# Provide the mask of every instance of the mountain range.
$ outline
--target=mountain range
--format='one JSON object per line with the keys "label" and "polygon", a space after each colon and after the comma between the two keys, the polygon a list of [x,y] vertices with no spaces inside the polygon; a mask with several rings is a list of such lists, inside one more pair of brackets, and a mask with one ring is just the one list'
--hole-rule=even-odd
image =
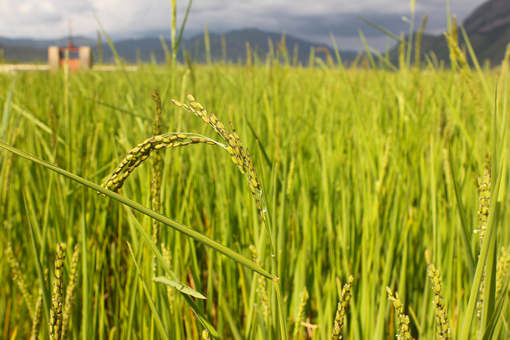
{"label": "mountain range", "polygon": [[[268,32],[257,29],[244,29],[231,31],[221,35],[213,33],[209,34],[209,46],[211,61],[225,60],[231,62],[245,62],[247,51],[246,45],[249,44],[252,56],[257,55],[261,60],[266,57],[272,43],[274,52],[281,47],[283,42],[291,62],[298,62],[304,65],[308,64],[312,48],[318,51],[317,56],[325,60],[326,54],[334,56],[335,52],[330,46],[311,42],[289,35],[284,35],[272,32]],[[52,46],[65,46],[69,43],[69,39],[47,40],[23,39],[10,39],[0,37],[0,48],[4,49],[4,59],[13,62],[47,62],[47,47]],[[167,47],[171,45],[169,40],[156,37],[145,37],[147,38],[126,39],[115,41],[114,46],[119,56],[131,64],[140,61],[161,63],[165,61],[165,51],[162,39]],[[193,61],[202,62],[206,60],[206,49],[204,35],[200,34],[182,40],[181,52],[178,57],[182,61],[186,53]],[[77,46],[93,46],[96,61],[102,56],[103,62],[112,62],[114,53],[105,41],[101,42],[100,53],[98,49],[98,41],[84,37],[72,37],[72,43]],[[341,51],[342,59],[348,62],[354,60],[358,53],[354,51]]]}

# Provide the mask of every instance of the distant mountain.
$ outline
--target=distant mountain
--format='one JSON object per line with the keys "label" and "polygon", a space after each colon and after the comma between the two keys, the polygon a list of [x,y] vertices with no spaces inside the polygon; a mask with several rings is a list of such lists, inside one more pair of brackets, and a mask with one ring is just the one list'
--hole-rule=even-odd
{"label": "distant mountain", "polygon": [[28,62],[47,62],[47,48],[34,47],[28,46],[17,46],[13,45],[9,46],[0,44],[0,52],[1,58],[0,62],[6,61],[7,62],[25,63]]}
{"label": "distant mountain", "polygon": [[[510,42],[510,1],[506,0],[489,0],[474,10],[472,14],[463,21],[463,26],[479,62],[483,64],[485,61],[489,61],[491,65],[499,65],[503,60],[507,46]],[[439,61],[443,61],[449,64],[449,52],[446,40],[444,36],[424,35],[421,49],[422,61],[427,56],[434,55]],[[391,51],[393,61],[398,60],[398,46]],[[466,46],[462,34],[459,29],[459,42],[461,46]]]}
{"label": "distant mountain", "polygon": [[[246,46],[249,44],[252,55],[256,54],[258,58],[264,60],[268,54],[271,40],[274,52],[281,47],[282,35],[274,32],[267,32],[256,29],[245,29],[228,32],[222,35],[213,33],[209,34],[210,55],[212,61],[225,60],[231,62],[245,62],[247,53]],[[0,46],[4,47],[5,60],[21,62],[34,61],[47,62],[47,47],[53,45],[64,46],[68,44],[68,39],[48,40],[16,39],[0,38]],[[129,39],[114,41],[115,48],[121,58],[131,63],[139,61],[146,62],[154,61],[160,63],[165,62],[165,53],[160,39],[153,37]],[[304,65],[308,65],[311,49],[315,48],[317,57],[324,59],[327,53],[334,57],[335,51],[328,45],[314,43],[297,38],[290,35],[285,35],[284,44],[290,62],[298,62]],[[183,39],[179,59],[183,62],[185,53],[194,61],[203,63],[206,59],[206,51],[204,39],[204,35],[200,34],[187,39]],[[75,45],[88,45],[94,47],[94,53],[97,59],[99,52],[96,45],[97,41],[83,37],[77,37],[72,39]],[[113,54],[107,43],[103,40],[102,45],[103,62],[112,62]],[[344,61],[348,62],[354,60],[358,53],[353,51],[342,51],[341,55]],[[170,47],[170,40],[165,40],[166,45]]]}
{"label": "distant mountain", "polygon": [[478,7],[464,22],[464,26],[477,55],[480,61],[489,60],[493,65],[498,64],[503,60],[507,46],[510,42],[510,1],[506,0],[490,0]]}
{"label": "distant mountain", "polygon": [[[47,48],[50,46],[66,46],[69,42],[68,38],[55,39],[41,40],[25,38],[17,39],[0,37],[0,47],[3,51],[5,60],[17,62],[47,62]],[[72,39],[73,43],[78,46],[83,45],[94,45],[96,41],[85,37],[78,36]]]}
{"label": "distant mountain", "polygon": [[[329,45],[319,44],[301,39],[290,35],[284,35],[271,32],[267,32],[257,29],[243,29],[229,32],[223,35],[215,34],[210,34],[210,48],[212,60],[222,60],[226,56],[227,59],[234,62],[246,60],[248,42],[252,55],[256,54],[260,59],[264,60],[269,52],[271,43],[274,54],[284,46],[290,62],[298,62],[304,65],[308,65],[311,50],[315,48],[315,55],[324,60],[327,53],[334,59],[335,51]],[[193,60],[204,61],[206,53],[203,35],[198,35],[185,41],[183,45],[183,50],[187,51]],[[343,60],[348,62],[355,59],[358,53],[354,51],[341,51],[340,53]],[[222,39],[224,39],[225,45],[225,51],[222,46]]]}
{"label": "distant mountain", "polygon": [[[269,51],[271,41],[275,52],[283,38],[281,34],[253,29],[242,29],[228,32],[222,35],[213,33],[209,34],[209,42],[211,61],[245,62],[247,53],[246,46],[249,44],[252,55],[256,55],[264,61]],[[121,57],[131,63],[137,62],[138,59],[145,62],[149,61],[164,62],[165,55],[160,38],[141,38],[117,41],[114,46]],[[287,34],[284,39],[286,48],[290,61],[295,61],[305,65],[309,63],[311,47],[323,52],[327,50],[334,59],[334,50],[328,45],[314,43],[297,38]],[[182,41],[181,51],[178,57],[181,62],[184,58],[184,54],[188,55],[195,62],[206,62],[206,52],[204,34],[199,34]],[[347,62],[354,60],[358,53],[353,51],[342,51],[341,55]],[[103,50],[104,60],[108,61],[112,60],[112,52],[108,46],[103,43]],[[324,58],[325,54],[318,52],[316,56]],[[164,40],[167,46],[171,45],[169,40]],[[294,51],[298,52],[294,58]]]}
{"label": "distant mountain", "polygon": [[[0,37],[0,45],[7,47],[15,46],[20,47],[27,47],[29,46],[35,48],[45,48],[56,45],[59,46],[66,46],[69,42],[69,38],[53,39],[40,40],[36,39],[24,38],[17,39]],[[95,44],[95,40],[85,37],[81,36],[77,36],[72,38],[72,42],[76,45],[88,45]]]}
{"label": "distant mountain", "polygon": [[468,34],[480,34],[499,33],[510,26],[510,3],[506,0],[489,0],[477,8],[464,22],[464,26]]}

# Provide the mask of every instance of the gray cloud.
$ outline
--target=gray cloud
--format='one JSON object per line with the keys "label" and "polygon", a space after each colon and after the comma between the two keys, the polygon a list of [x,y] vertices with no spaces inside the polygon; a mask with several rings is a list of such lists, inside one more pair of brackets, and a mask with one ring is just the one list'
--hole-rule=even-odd
{"label": "gray cloud", "polygon": [[[307,39],[327,43],[331,42],[329,35],[333,34],[339,45],[349,49],[363,49],[359,33],[363,32],[370,46],[379,49],[383,49],[389,44],[393,44],[383,33],[362,22],[360,17],[383,27],[396,35],[409,32],[409,23],[404,21],[403,17],[410,17],[409,0],[403,0],[359,0],[354,2],[350,1],[317,0],[310,5],[311,1],[295,0],[291,7],[288,1],[270,1],[260,6],[250,6],[251,1],[244,2],[240,5],[218,6],[214,10],[193,12],[190,28],[196,30],[200,30],[200,24],[208,23],[209,29],[221,32],[234,28],[253,27],[291,34]],[[446,29],[446,11],[445,0],[430,0],[426,2],[417,0],[415,26],[419,26],[424,15],[429,14],[427,32],[436,34],[442,32]],[[456,14],[460,22],[476,7],[481,4],[484,0],[452,0],[451,13]]]}
{"label": "gray cloud", "polygon": [[[360,31],[372,46],[378,49],[383,49],[386,45],[387,37],[384,33],[363,21],[363,19],[379,26],[398,36],[403,32],[406,33],[410,31],[410,23],[403,18],[409,16],[409,12],[395,13],[384,13],[371,11],[363,12],[342,13],[321,15],[309,15],[291,16],[283,17],[282,27],[286,28],[288,32],[304,38],[325,43],[331,43],[330,37],[332,33],[336,40],[343,46],[350,46],[354,48],[361,48]],[[432,33],[437,33],[443,31],[446,26],[446,16],[444,13],[430,12],[426,13],[421,10],[415,14],[415,29],[420,25],[424,16],[428,14],[427,32]]]}
{"label": "gray cloud", "polygon": [[[409,31],[409,25],[402,20],[402,16],[410,16],[409,0],[270,0],[194,0],[186,32],[201,32],[206,24],[211,32],[219,32],[250,27],[280,32],[327,43],[331,32],[340,44],[346,48],[361,48],[358,30],[362,30],[370,44],[377,48],[383,48],[387,41],[382,33],[361,22],[358,17],[363,17],[397,34]],[[170,1],[164,0],[0,0],[0,36],[17,37],[23,36],[47,38],[65,36],[68,30],[68,21],[71,20],[74,34],[93,36],[98,26],[94,15],[95,13],[107,31],[116,37],[141,36],[155,32],[169,33],[170,23]],[[418,0],[416,5],[417,25],[425,13],[430,14],[428,31],[436,33],[444,30],[446,13],[445,0]],[[456,13],[461,21],[475,8],[485,0],[451,0],[452,13]],[[187,0],[178,1],[179,10],[178,15],[182,18]]]}

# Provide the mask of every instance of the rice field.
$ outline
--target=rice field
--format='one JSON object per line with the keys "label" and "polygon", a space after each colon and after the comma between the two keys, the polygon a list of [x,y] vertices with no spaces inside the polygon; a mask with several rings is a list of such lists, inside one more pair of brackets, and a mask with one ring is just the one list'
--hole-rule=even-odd
{"label": "rice field", "polygon": [[[136,72],[40,73],[0,74],[0,221],[0,339],[213,339],[506,339],[510,336],[508,300],[509,228],[508,126],[508,66],[497,69],[469,68],[461,62],[453,67],[401,67],[395,71],[320,63],[308,68],[267,61],[243,66],[222,64],[165,66],[140,64]],[[45,164],[18,157],[20,153],[28,153]]]}

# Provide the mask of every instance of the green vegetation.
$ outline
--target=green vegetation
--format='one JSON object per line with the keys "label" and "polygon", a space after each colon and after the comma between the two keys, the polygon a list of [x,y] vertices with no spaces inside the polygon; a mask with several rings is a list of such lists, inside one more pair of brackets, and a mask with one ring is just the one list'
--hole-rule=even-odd
{"label": "green vegetation", "polygon": [[[0,267],[0,338],[44,338],[199,339],[219,338],[236,339],[385,339],[397,336],[408,339],[508,339],[509,223],[508,122],[508,66],[505,62],[499,71],[470,69],[453,33],[447,37],[454,61],[452,69],[412,68],[403,48],[400,69],[393,72],[317,61],[316,67],[302,68],[268,60],[240,66],[218,64],[177,66],[174,55],[166,66],[145,65],[134,72],[44,73],[0,74],[0,179],[1,252]],[[371,55],[365,62],[376,65]]]}

